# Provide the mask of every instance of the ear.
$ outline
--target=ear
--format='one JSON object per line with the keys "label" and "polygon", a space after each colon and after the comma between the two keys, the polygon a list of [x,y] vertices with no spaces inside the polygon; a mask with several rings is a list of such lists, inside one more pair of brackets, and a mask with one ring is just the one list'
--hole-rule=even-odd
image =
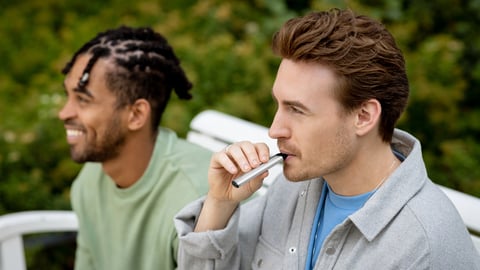
{"label": "ear", "polygon": [[135,101],[135,103],[130,106],[130,110],[128,116],[128,128],[131,130],[138,130],[142,128],[146,125],[147,125],[151,124],[149,123],[151,116],[151,107],[148,101],[144,99],[139,99]]}
{"label": "ear", "polygon": [[363,103],[357,111],[356,113],[355,126],[357,135],[362,136],[368,133],[378,126],[380,119],[382,109],[381,105],[379,101],[375,99],[370,99]]}

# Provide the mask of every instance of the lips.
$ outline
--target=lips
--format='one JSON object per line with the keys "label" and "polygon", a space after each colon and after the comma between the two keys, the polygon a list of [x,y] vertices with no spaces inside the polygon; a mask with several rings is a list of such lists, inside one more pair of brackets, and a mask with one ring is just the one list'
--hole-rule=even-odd
{"label": "lips", "polygon": [[285,160],[286,160],[292,157],[293,156],[294,156],[292,153],[284,149],[280,148],[280,152],[284,155],[285,155],[284,161]]}
{"label": "lips", "polygon": [[70,128],[66,128],[67,143],[72,144],[77,143],[79,139],[85,135],[85,133],[83,130]]}

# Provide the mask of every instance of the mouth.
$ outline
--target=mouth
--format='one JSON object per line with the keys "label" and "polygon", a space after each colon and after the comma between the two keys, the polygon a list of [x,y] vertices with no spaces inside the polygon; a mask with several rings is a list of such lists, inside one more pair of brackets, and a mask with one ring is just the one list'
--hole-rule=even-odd
{"label": "mouth", "polygon": [[79,130],[71,129],[67,129],[66,132],[68,137],[76,137],[81,136],[85,133],[83,131]]}
{"label": "mouth", "polygon": [[292,154],[292,153],[284,149],[280,149],[280,153],[281,153],[284,159],[284,161],[285,161],[290,158],[294,156],[296,156]]}
{"label": "mouth", "polygon": [[66,128],[66,130],[67,142],[70,144],[76,143],[79,139],[85,135],[85,133],[83,130],[70,128]]}

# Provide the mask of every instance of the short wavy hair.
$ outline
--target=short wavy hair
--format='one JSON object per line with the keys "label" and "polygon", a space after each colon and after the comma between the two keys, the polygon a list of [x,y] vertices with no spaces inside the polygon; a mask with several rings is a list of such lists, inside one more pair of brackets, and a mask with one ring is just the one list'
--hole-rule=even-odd
{"label": "short wavy hair", "polygon": [[302,17],[288,20],[273,37],[272,49],[274,53],[286,59],[320,64],[331,68],[339,79],[334,94],[342,105],[346,112],[350,112],[362,105],[362,103],[370,99],[378,100],[382,108],[379,132],[383,141],[390,142],[392,138],[395,124],[405,109],[409,94],[409,86],[405,68],[405,62],[401,51],[397,46],[394,38],[381,23],[366,16],[358,15],[349,10],[332,9],[328,11],[310,13]]}

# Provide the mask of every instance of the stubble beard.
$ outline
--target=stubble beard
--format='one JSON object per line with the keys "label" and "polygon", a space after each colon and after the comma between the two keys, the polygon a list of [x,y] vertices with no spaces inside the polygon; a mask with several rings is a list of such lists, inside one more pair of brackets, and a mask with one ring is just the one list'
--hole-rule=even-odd
{"label": "stubble beard", "polygon": [[84,149],[75,149],[75,145],[70,147],[70,152],[72,160],[78,163],[93,162],[103,162],[114,158],[120,154],[120,150],[125,143],[126,137],[126,131],[122,129],[120,123],[119,118],[115,117],[114,119],[105,130],[104,133],[90,139],[86,133],[86,145]]}
{"label": "stubble beard", "polygon": [[[321,177],[335,172],[342,169],[350,162],[352,150],[352,143],[348,137],[348,131],[346,127],[342,125],[336,132],[333,140],[322,145],[333,146],[327,151],[310,151],[305,155],[299,154],[295,158],[295,168],[288,164],[284,164],[283,172],[285,177],[290,181],[297,182],[309,180]],[[310,158],[306,160],[305,158]]]}

